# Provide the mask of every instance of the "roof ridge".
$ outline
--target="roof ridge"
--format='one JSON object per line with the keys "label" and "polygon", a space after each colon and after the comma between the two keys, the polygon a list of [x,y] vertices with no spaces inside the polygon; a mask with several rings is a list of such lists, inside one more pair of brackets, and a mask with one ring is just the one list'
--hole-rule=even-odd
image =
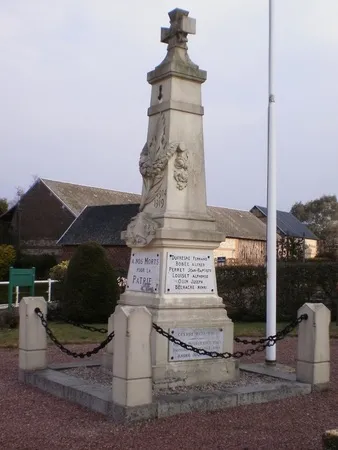
{"label": "roof ridge", "polygon": [[111,208],[115,207],[115,208],[119,207],[119,208],[123,207],[138,206],[140,205],[140,202],[136,203],[131,203],[113,204],[108,204],[92,205],[88,205],[87,204],[86,209],[103,208]]}
{"label": "roof ridge", "polygon": [[[279,209],[277,209],[276,212],[289,214],[294,215],[290,212],[292,211],[287,211]],[[256,207],[257,208],[261,210],[263,209],[267,210],[267,207],[265,206],[254,205],[253,208],[250,209],[252,209]]]}
{"label": "roof ridge", "polygon": [[[282,234],[297,237],[305,237],[305,239],[313,239],[318,240],[318,238],[311,230],[308,225],[300,221],[292,212],[288,211],[276,210],[277,218],[277,227]],[[268,217],[268,208],[257,205],[254,206],[251,211],[256,208],[266,217]]]}
{"label": "roof ridge", "polygon": [[218,209],[229,210],[239,212],[249,213],[253,215],[255,217],[249,210],[239,209],[233,208],[222,206],[211,205],[207,205],[207,207],[220,208]]}
{"label": "roof ridge", "polygon": [[118,190],[94,186],[83,184],[69,182],[63,181],[55,180],[44,178],[40,178],[41,181],[46,182],[51,182],[55,183],[71,185],[72,186],[85,187],[93,189],[103,190],[106,191],[122,193],[136,195],[141,196],[141,193],[122,191]]}

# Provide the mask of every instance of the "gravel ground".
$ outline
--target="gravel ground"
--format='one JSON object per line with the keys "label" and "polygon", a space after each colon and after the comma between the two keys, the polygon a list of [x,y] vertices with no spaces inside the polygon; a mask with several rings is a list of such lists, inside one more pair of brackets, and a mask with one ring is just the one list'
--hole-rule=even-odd
{"label": "gravel ground", "polygon": [[[112,424],[105,417],[42,392],[35,388],[18,382],[18,352],[14,350],[0,350],[0,417],[1,423],[0,450],[18,449],[23,450],[50,450],[125,449],[150,450],[154,449],[167,450],[272,450],[286,449],[297,450],[321,449],[321,435],[326,429],[338,428],[338,340],[331,340],[332,379],[330,391],[258,405],[248,405],[217,412],[203,413],[195,413],[126,426]],[[280,363],[294,365],[296,346],[296,338],[288,338],[278,344],[277,356]],[[70,361],[68,357],[54,347],[49,350],[49,360],[55,362]],[[264,361],[263,353],[245,361]],[[71,346],[75,350],[86,351],[93,347]]]}
{"label": "gravel ground", "polygon": [[[273,384],[280,383],[280,381],[273,377],[250,373],[240,372],[240,376],[239,380],[233,381],[206,384],[199,386],[180,386],[169,388],[153,389],[153,395],[156,396],[176,393],[192,393],[197,391],[202,392],[209,392],[215,390],[226,390],[230,388],[252,384],[256,385],[263,384]],[[105,386],[110,386],[112,382],[112,372],[107,370],[102,370],[101,367],[79,367],[70,369],[62,370],[62,372],[70,375],[75,376],[92,384],[97,384]],[[285,384],[289,382],[284,380]]]}

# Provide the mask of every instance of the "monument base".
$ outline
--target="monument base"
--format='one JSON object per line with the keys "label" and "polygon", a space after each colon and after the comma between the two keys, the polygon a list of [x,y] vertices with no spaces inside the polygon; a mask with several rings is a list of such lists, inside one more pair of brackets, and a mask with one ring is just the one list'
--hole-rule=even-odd
{"label": "monument base", "polygon": [[[223,304],[210,306],[215,298],[187,298],[181,299],[181,307],[151,306],[151,294],[146,295],[138,293],[126,293],[121,296],[120,305],[141,304],[147,303],[147,307],[152,314],[153,322],[166,332],[180,340],[197,348],[203,348],[210,351],[227,352],[233,353],[233,322],[228,317]],[[239,375],[238,363],[234,359],[212,358],[187,350],[169,341],[170,340],[153,329],[151,339],[152,365],[152,376],[155,389],[169,387],[195,385],[209,383],[224,382],[237,379]],[[179,302],[177,296],[175,302]],[[192,307],[194,302],[198,303]]]}
{"label": "monument base", "polygon": [[[213,251],[225,237],[211,229],[196,229],[200,223],[191,220],[190,229],[178,230],[163,228],[158,229],[155,238],[146,247],[132,248],[126,290],[121,296],[119,305],[144,306],[151,312],[153,322],[171,336],[197,348],[220,353],[228,352],[233,354],[234,336],[233,323],[226,313],[222,298],[218,296]],[[154,386],[166,386],[193,385],[234,380],[240,375],[234,359],[214,358],[185,349],[153,329],[151,337],[152,373]]]}
{"label": "monument base", "polygon": [[[160,388],[184,385],[188,386],[209,383],[225,382],[239,378],[239,370],[235,360],[229,359],[207,357],[187,350],[171,342],[155,330],[153,330],[152,339],[153,367],[153,378],[154,386]],[[210,351],[227,352],[233,352],[233,323],[227,316],[225,308],[172,309],[150,309],[153,316],[153,321],[165,331],[180,340],[197,348],[203,348]]]}

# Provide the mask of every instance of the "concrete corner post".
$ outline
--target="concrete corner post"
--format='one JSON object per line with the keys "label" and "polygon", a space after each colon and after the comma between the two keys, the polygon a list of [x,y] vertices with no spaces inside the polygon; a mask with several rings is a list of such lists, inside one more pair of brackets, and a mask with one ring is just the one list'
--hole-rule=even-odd
{"label": "concrete corner post", "polygon": [[329,329],[331,317],[330,311],[323,303],[305,303],[298,311],[298,317],[302,314],[308,314],[308,319],[299,323],[298,336],[298,345],[297,358],[296,375],[298,381],[311,384],[315,388],[321,389],[327,387],[330,379],[330,344]]}
{"label": "concrete corner post", "polygon": [[330,430],[327,430],[322,436],[322,438],[323,450],[337,450],[338,448],[338,429],[334,429]]}
{"label": "concrete corner post", "polygon": [[43,297],[25,297],[20,301],[19,308],[19,315],[20,319],[19,326],[19,369],[26,371],[43,369],[47,367],[47,335],[45,329],[42,325],[40,319],[35,312],[35,308],[39,308],[45,316],[47,312],[47,304]]}
{"label": "concrete corner post", "polygon": [[[102,356],[102,365],[104,369],[111,370],[112,368],[113,358],[113,354],[115,338],[114,339],[108,343],[108,344],[104,350]],[[108,331],[107,335],[111,334],[114,330],[113,325],[113,318],[114,314],[111,314],[111,315],[108,320]]]}
{"label": "concrete corner post", "polygon": [[133,407],[152,403],[152,371],[151,360],[150,337],[152,329],[152,316],[146,307],[121,306],[117,306],[113,316],[113,325],[115,333],[114,340],[113,369],[112,396],[113,402],[124,407]]}

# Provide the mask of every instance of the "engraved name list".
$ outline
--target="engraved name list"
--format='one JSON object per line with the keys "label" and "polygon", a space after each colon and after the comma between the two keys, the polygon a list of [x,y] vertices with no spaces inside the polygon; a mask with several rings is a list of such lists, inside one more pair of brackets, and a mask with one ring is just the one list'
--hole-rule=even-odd
{"label": "engraved name list", "polygon": [[212,255],[205,253],[185,252],[180,253],[176,252],[174,253],[170,252],[167,256],[166,292],[167,293],[202,293],[200,294],[213,293],[216,291],[215,286],[214,265]]}

